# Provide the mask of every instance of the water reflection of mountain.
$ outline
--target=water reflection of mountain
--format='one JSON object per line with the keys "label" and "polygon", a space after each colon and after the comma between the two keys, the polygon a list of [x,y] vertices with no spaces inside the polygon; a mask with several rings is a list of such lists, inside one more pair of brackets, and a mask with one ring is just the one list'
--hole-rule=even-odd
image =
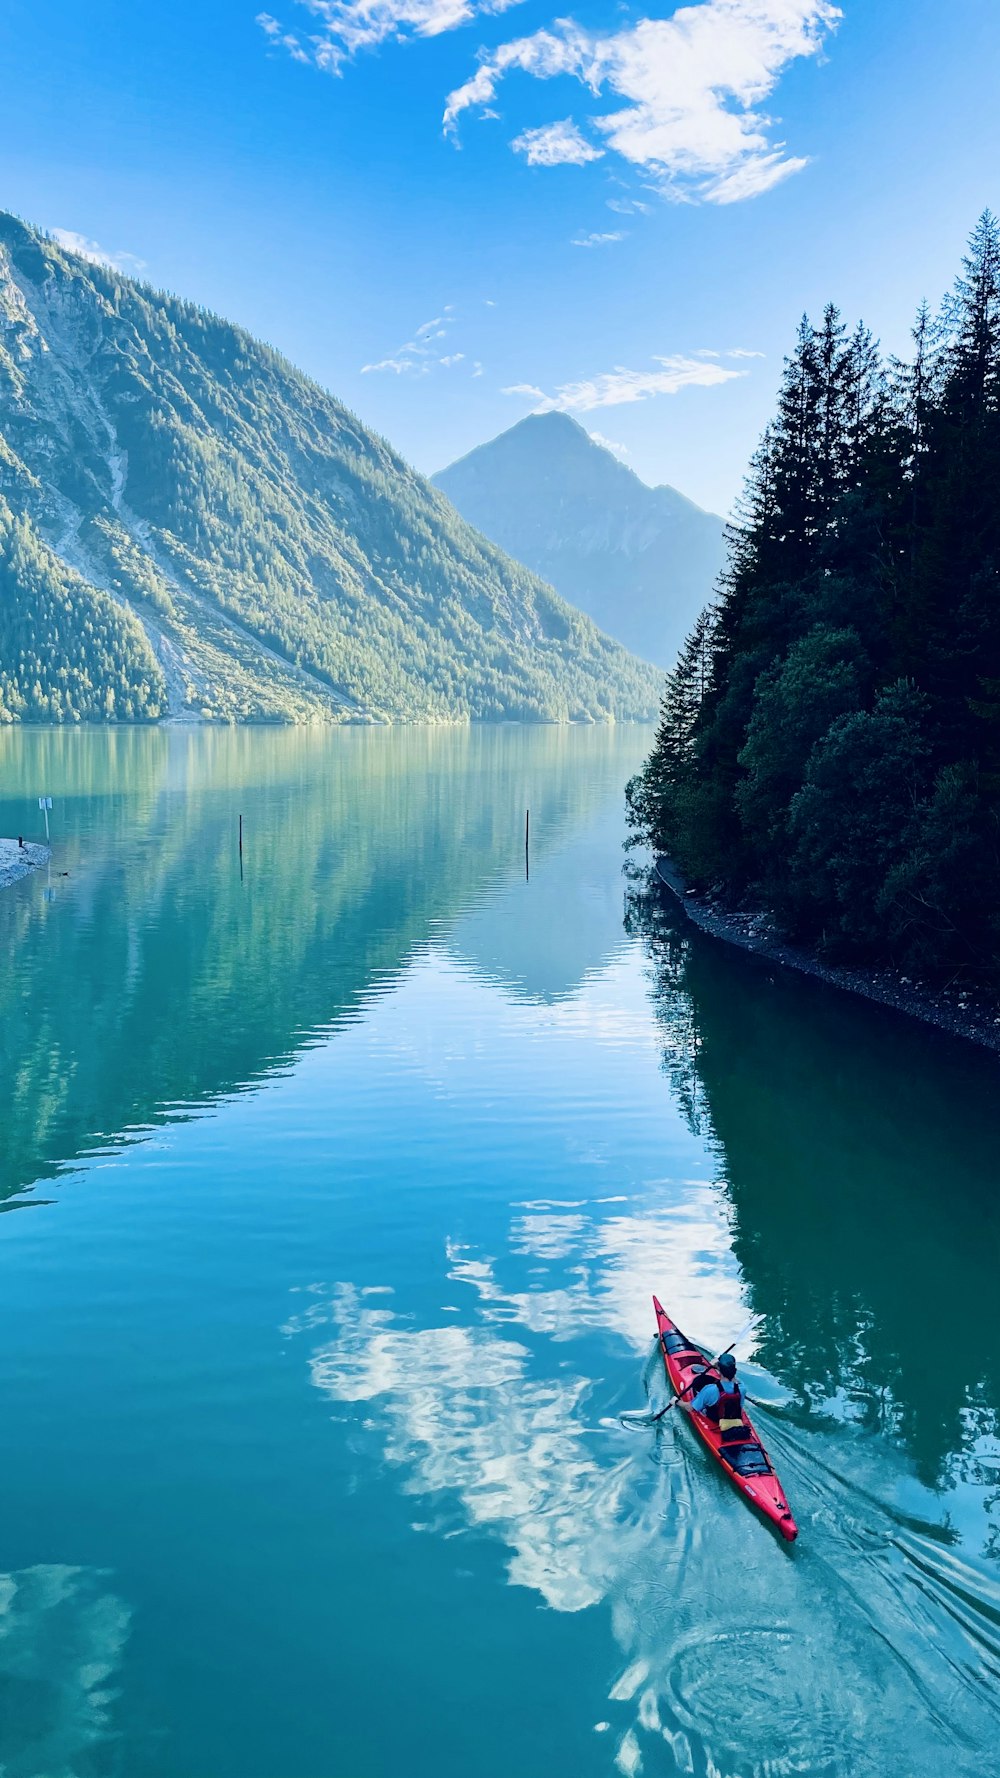
{"label": "water reflection of mountain", "polygon": [[[11,733],[0,742],[0,831],[28,831],[38,785],[56,793],[56,865],[70,870],[48,899],[40,879],[21,884],[0,901],[0,951],[9,960],[0,979],[0,1195],[8,1196],[92,1147],[246,1084],[285,1062],[320,1029],[352,1016],[368,995],[384,989],[432,934],[446,927],[495,880],[523,867],[522,814],[529,795],[535,810],[539,860],[616,790],[641,744],[641,733],[538,729],[373,732],[176,730],[122,733]],[[247,831],[242,881],[236,845],[238,813]]]}
{"label": "water reflection of mountain", "polygon": [[899,1432],[931,1484],[975,1463],[976,1438],[995,1426],[1000,1400],[1000,1339],[995,1312],[995,1272],[1000,1220],[994,1173],[1000,1145],[1000,1095],[995,1060],[827,989],[772,970],[679,924],[674,911],[638,901],[631,922],[647,939],[655,971],[655,1005],[665,1038],[665,1062],[692,1120],[714,1133],[734,1215],[734,1246],[755,1308],[767,1317],[760,1354],[808,1403]]}
{"label": "water reflection of mountain", "polygon": [[550,1003],[572,996],[584,978],[602,968],[624,947],[620,785],[594,812],[582,831],[560,832],[558,845],[542,830],[533,849],[529,876],[522,886],[523,892],[490,895],[458,920],[449,938],[450,953],[518,998]]}

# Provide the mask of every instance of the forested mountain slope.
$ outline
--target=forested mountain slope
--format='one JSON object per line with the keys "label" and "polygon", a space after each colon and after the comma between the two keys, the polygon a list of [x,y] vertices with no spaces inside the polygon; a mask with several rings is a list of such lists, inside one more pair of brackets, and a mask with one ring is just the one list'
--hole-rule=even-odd
{"label": "forested mountain slope", "polygon": [[[0,832],[16,832],[13,787],[57,785],[58,854],[72,875],[55,911],[37,895],[0,894],[0,1216],[7,1196],[118,1140],[114,1133],[187,1117],[192,1108],[240,1091],[285,1067],[320,1030],[329,1032],[390,985],[499,880],[524,870],[516,842],[525,782],[535,786],[533,872],[589,819],[611,780],[621,740],[604,724],[583,734],[551,725],[540,731],[432,726],[403,736],[372,726],[327,739],[290,726],[268,735],[156,725],[77,734],[64,728],[0,735]],[[234,849],[235,826],[220,811],[246,810],[246,880],[242,880]]]}
{"label": "forested mountain slope", "polygon": [[331,397],[274,352],[223,320],[67,253],[12,216],[0,214],[0,697],[0,720],[130,719],[188,712],[227,719],[328,720],[601,720],[651,715],[658,688],[653,674],[463,521],[444,498]]}
{"label": "forested mountain slope", "polygon": [[440,472],[434,479],[468,521],[542,577],[606,631],[636,653],[665,667],[671,664],[689,628],[713,590],[725,560],[724,523],[669,486],[650,487],[566,413],[533,414]]}
{"label": "forested mountain slope", "polygon": [[654,753],[629,792],[636,832],[673,856],[697,883],[770,904],[788,927],[844,960],[890,959],[915,972],[964,973],[1000,985],[1000,228],[987,212],[978,225],[954,290],[936,317],[919,312],[911,362],[885,364],[863,325],[848,336],[836,308],[828,308],[818,328],[804,320],[785,370],[777,415],[754,460],[720,601],[698,622],[668,681]]}
{"label": "forested mountain slope", "polygon": [[166,713],[167,695],[163,674],[139,620],[124,606],[89,583],[46,546],[26,515],[16,516],[0,494],[0,723],[29,719],[49,721],[152,720]]}

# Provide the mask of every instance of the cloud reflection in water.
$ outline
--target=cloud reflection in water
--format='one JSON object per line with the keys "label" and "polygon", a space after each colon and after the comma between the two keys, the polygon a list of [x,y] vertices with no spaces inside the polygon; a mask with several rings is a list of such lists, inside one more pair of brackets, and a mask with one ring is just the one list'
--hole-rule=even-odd
{"label": "cloud reflection in water", "polygon": [[497,1533],[512,1551],[507,1571],[512,1583],[536,1589],[551,1607],[574,1612],[600,1601],[609,1586],[612,1549],[601,1533],[617,1524],[627,1460],[605,1468],[585,1448],[580,1410],[591,1384],[585,1377],[533,1378],[528,1375],[531,1355],[525,1347],[488,1329],[451,1325],[407,1332],[393,1310],[367,1308],[352,1285],[337,1286],[328,1304],[327,1317],[337,1333],[310,1357],[310,1379],[330,1400],[349,1404],[381,1400],[387,1460],[405,1467],[404,1492],[450,1496],[459,1502],[467,1525]]}
{"label": "cloud reflection in water", "polygon": [[[791,1555],[742,1509],[682,1428],[639,1439],[603,1429],[587,1411],[598,1381],[565,1361],[548,1377],[539,1336],[557,1343],[612,1334],[637,1352],[650,1351],[649,1291],[658,1286],[693,1335],[724,1345],[745,1316],[723,1208],[705,1181],[691,1181],[672,1207],[592,1218],[579,1203],[518,1205],[509,1237],[510,1263],[537,1260],[565,1280],[545,1289],[506,1289],[496,1259],[456,1242],[446,1248],[448,1279],[475,1292],[477,1323],[408,1330],[406,1317],[347,1284],[312,1287],[313,1303],[287,1326],[289,1335],[326,1330],[309,1359],[310,1380],[331,1403],[379,1403],[376,1426],[405,1493],[436,1498],[439,1532],[484,1531],[507,1546],[509,1582],[534,1590],[555,1611],[577,1612],[607,1601],[622,1666],[607,1695],[617,1718],[615,1764],[624,1775],[671,1769],[713,1778],[883,1778],[892,1769],[914,1778],[973,1778],[977,1748],[996,1731],[998,1712],[983,1690],[983,1672],[995,1669],[994,1600],[981,1575],[949,1553],[945,1565],[933,1524],[908,1529],[891,1502],[902,1478],[899,1462],[881,1443],[857,1447],[872,1471],[860,1489],[829,1466],[846,1434],[771,1420],[766,1431],[808,1534]],[[716,1683],[738,1700],[738,1713],[720,1721],[713,1700]]]}
{"label": "cloud reflection in water", "polygon": [[103,1577],[86,1569],[60,1564],[44,1564],[0,1575],[0,1768],[3,1778],[73,1778],[92,1769],[93,1751],[112,1733],[111,1714],[115,1693],[112,1684],[129,1631],[130,1613],[121,1600],[102,1586]]}
{"label": "cloud reflection in water", "polygon": [[617,1215],[595,1221],[574,1206],[529,1208],[514,1220],[510,1246],[518,1256],[548,1261],[578,1257],[567,1284],[521,1291],[503,1288],[494,1261],[456,1242],[447,1244],[448,1280],[475,1290],[481,1324],[407,1330],[395,1309],[371,1306],[371,1297],[349,1284],[311,1288],[316,1300],[284,1330],[290,1335],[327,1325],[336,1330],[309,1358],[310,1380],[331,1401],[354,1404],[380,1400],[386,1459],[406,1469],[405,1492],[455,1498],[468,1526],[489,1529],[508,1545],[510,1582],[535,1589],[555,1610],[576,1611],[600,1602],[631,1555],[649,1539],[630,1490],[633,1450],[597,1451],[584,1410],[594,1379],[561,1369],[557,1378],[533,1375],[533,1353],[499,1328],[510,1327],[565,1343],[586,1330],[618,1334],[638,1353],[649,1349],[651,1333],[650,1293],[672,1276],[686,1278],[685,1294],[705,1339],[730,1332],[743,1315],[737,1276],[729,1258],[728,1226],[712,1187],[692,1181],[684,1204],[649,1215]]}

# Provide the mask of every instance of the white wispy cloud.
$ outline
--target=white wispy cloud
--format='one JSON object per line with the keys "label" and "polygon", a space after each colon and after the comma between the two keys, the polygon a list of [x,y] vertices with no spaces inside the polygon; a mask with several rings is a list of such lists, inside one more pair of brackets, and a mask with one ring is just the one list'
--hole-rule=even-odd
{"label": "white wispy cloud", "polygon": [[510,144],[516,152],[523,154],[529,165],[552,167],[556,165],[582,165],[600,158],[604,151],[588,142],[571,119],[565,119],[548,125],[524,130]]}
{"label": "white wispy cloud", "polygon": [[465,353],[461,351],[442,351],[442,342],[446,341],[455,319],[453,304],[446,304],[439,314],[420,324],[414,332],[413,337],[384,358],[361,366],[361,374],[386,372],[399,376],[407,375],[426,376],[436,367],[452,368],[465,360]]}
{"label": "white wispy cloud", "polygon": [[639,213],[648,214],[651,210],[652,206],[644,201],[633,198],[619,199],[615,198],[606,200],[609,209],[619,214],[628,215]]}
{"label": "white wispy cloud", "polygon": [[713,181],[706,189],[705,196],[717,205],[728,205],[761,195],[794,174],[804,169],[808,162],[804,157],[786,157],[782,147],[766,154],[751,154],[736,163],[732,169]]}
{"label": "white wispy cloud", "polygon": [[584,236],[575,237],[570,243],[578,247],[592,248],[617,242],[626,238],[625,231],[610,231],[604,233],[592,232]]}
{"label": "white wispy cloud", "polygon": [[705,348],[696,349],[694,356],[700,358],[718,360],[723,359],[744,360],[763,359],[766,355],[758,350],[750,350],[742,348],[734,348],[722,350]]}
{"label": "white wispy cloud", "polygon": [[[444,129],[452,135],[462,114],[473,108],[481,117],[498,115],[494,102],[500,84],[515,71],[543,80],[559,77],[573,78],[595,99],[607,96],[621,105],[588,118],[586,131],[572,116],[524,130],[511,141],[531,166],[583,165],[612,152],[652,176],[661,195],[685,202],[738,203],[762,194],[804,168],[806,157],[789,153],[775,134],[775,120],[762,108],[793,61],[818,55],[843,14],[833,0],[701,0],[677,8],[669,18],[641,18],[617,31],[593,31],[563,17],[524,37],[481,52],[476,72],[447,96]],[[356,53],[392,41],[437,37],[486,16],[504,13],[521,0],[295,0],[296,9],[309,15],[313,28],[292,30],[268,11],[256,18],[270,45],[335,76]],[[626,214],[627,199],[609,201]],[[642,200],[631,200],[631,209],[642,211]]]}
{"label": "white wispy cloud", "polygon": [[[478,69],[448,96],[444,112],[445,133],[454,134],[461,115],[472,108],[481,117],[498,117],[494,103],[500,84],[515,71],[539,79],[574,78],[595,100],[606,96],[621,105],[589,117],[586,131],[572,116],[522,130],[511,147],[533,166],[584,165],[611,152],[651,175],[660,194],[680,202],[705,201],[724,206],[760,196],[809,164],[775,136],[775,120],[762,108],[793,61],[818,55],[843,14],[833,0],[699,0],[677,8],[668,18],[641,18],[617,31],[591,31],[566,18],[480,54]],[[393,41],[436,37],[486,16],[504,13],[521,0],[295,0],[296,8],[309,14],[315,28],[290,30],[270,11],[257,14],[257,22],[271,46],[335,76],[356,53]],[[624,213],[646,207],[641,200],[608,200]]]}
{"label": "white wispy cloud", "polygon": [[367,374],[379,372],[391,372],[398,375],[409,373],[420,368],[419,360],[402,356],[390,357],[367,363],[361,367],[361,374]]}
{"label": "white wispy cloud", "polygon": [[313,59],[301,43],[294,33],[286,32],[283,26],[270,14],[263,12],[257,15],[256,21],[275,47],[283,49],[295,60],[308,65]]}
{"label": "white wispy cloud", "polygon": [[806,163],[772,138],[773,119],[760,110],[792,61],[817,55],[842,14],[832,0],[706,0],[680,8],[667,19],[642,19],[615,33],[592,32],[567,19],[483,54],[476,72],[447,98],[443,127],[452,134],[462,114],[491,105],[504,78],[517,70],[540,80],[570,76],[595,97],[605,94],[625,102],[621,108],[591,117],[589,137],[572,118],[522,134],[512,145],[521,152],[555,129],[575,153],[530,156],[536,164],[552,165],[573,157],[579,165],[610,150],[654,175],[665,194],[724,205],[757,196],[800,170]]}
{"label": "white wispy cloud", "polygon": [[656,356],[651,363],[657,368],[638,370],[619,367],[591,378],[560,385],[550,394],[535,385],[522,383],[506,387],[502,393],[529,396],[536,403],[535,412],[585,412],[600,408],[624,405],[662,395],[672,395],[690,386],[713,387],[747,374],[704,359],[679,355]]}
{"label": "white wispy cloud", "polygon": [[54,227],[50,232],[53,240],[64,250],[92,263],[103,265],[128,273],[135,274],[145,269],[146,262],[132,253],[122,250],[108,251],[97,242],[76,231]]}
{"label": "white wispy cloud", "polygon": [[325,72],[339,76],[345,63],[361,50],[375,48],[385,41],[435,37],[471,22],[474,18],[505,12],[521,0],[294,0],[298,8],[309,13],[315,22],[315,29],[288,30],[283,23],[266,11],[257,15],[257,23],[275,48],[282,49],[297,61],[311,64]]}
{"label": "white wispy cloud", "polygon": [[619,458],[623,460],[631,454],[628,447],[624,444],[609,438],[599,431],[595,429],[589,431],[589,436],[598,444]]}

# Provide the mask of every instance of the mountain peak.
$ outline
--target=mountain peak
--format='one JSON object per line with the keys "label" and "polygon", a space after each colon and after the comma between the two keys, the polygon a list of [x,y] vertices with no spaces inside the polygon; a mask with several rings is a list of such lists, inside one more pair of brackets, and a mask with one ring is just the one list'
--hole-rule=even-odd
{"label": "mountain peak", "polygon": [[669,486],[651,487],[569,414],[550,411],[526,416],[489,443],[478,447],[433,478],[469,521],[548,581],[626,646],[663,666],[671,664],[688,630],[711,595],[724,560],[724,523]]}
{"label": "mountain peak", "polygon": [[432,479],[450,476],[462,465],[473,462],[486,452],[494,460],[505,457],[526,462],[556,452],[564,459],[575,457],[582,461],[592,454],[602,455],[631,477],[636,474],[601,443],[593,437],[581,423],[568,413],[557,409],[528,414],[486,444],[475,448]]}
{"label": "mountain peak", "polygon": [[513,432],[526,428],[537,429],[543,427],[550,433],[563,433],[567,436],[590,437],[583,425],[567,412],[556,409],[531,412],[507,430]]}
{"label": "mountain peak", "polygon": [[283,358],[223,319],[65,250],[13,216],[0,219],[0,720],[151,720],[161,714],[296,721],[606,720],[652,715],[657,677],[469,525],[386,444]]}

